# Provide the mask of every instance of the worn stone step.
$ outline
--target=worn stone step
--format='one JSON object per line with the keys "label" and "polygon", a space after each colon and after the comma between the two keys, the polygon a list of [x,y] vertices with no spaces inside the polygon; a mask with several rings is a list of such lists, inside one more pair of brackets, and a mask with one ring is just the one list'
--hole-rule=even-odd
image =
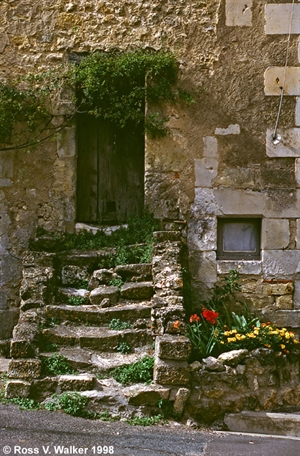
{"label": "worn stone step", "polygon": [[275,435],[282,435],[296,437],[300,437],[300,414],[286,413],[253,412],[247,411],[236,414],[231,414],[225,415],[224,422],[230,431],[251,433]]}
{"label": "worn stone step", "polygon": [[154,340],[149,330],[134,329],[130,329],[119,331],[113,330],[103,327],[73,326],[68,326],[60,325],[53,328],[44,329],[42,332],[42,342],[46,342],[61,345],[74,346],[78,346],[82,348],[89,348],[106,352],[116,351],[120,343],[123,342],[127,343],[132,348],[149,344]]}
{"label": "worn stone step", "polygon": [[75,391],[79,392],[82,391],[97,390],[101,390],[102,388],[99,384],[95,376],[91,374],[83,373],[85,374],[71,375],[62,375],[50,377],[50,376],[41,379],[37,379],[32,382],[31,391],[31,396],[37,399],[42,400],[54,394],[60,394],[64,392]]}
{"label": "worn stone step", "polygon": [[64,251],[57,254],[57,264],[60,269],[67,265],[86,266],[91,270],[99,269],[99,260],[103,261],[104,259],[116,254],[116,248],[105,248],[98,250],[74,250]]}
{"label": "worn stone step", "polygon": [[[71,367],[77,370],[87,372],[99,372],[104,373],[114,368],[124,365],[129,365],[138,361],[146,356],[154,356],[154,350],[151,343],[149,346],[137,347],[133,353],[127,354],[108,352],[102,352],[76,347],[61,347],[56,353],[65,357]],[[40,358],[45,358],[54,354],[52,353],[44,353],[40,353]]]}
{"label": "worn stone step", "polygon": [[47,317],[62,321],[83,322],[88,324],[107,325],[113,319],[119,319],[123,321],[132,323],[139,319],[146,319],[151,317],[151,312],[152,306],[150,302],[143,302],[131,304],[125,303],[113,307],[105,308],[100,308],[96,305],[79,305],[81,306],[64,305],[46,306],[46,313]]}
{"label": "worn stone step", "polygon": [[120,292],[121,296],[122,299],[137,300],[146,300],[150,299],[153,295],[154,292],[153,287],[153,283],[151,282],[129,282],[124,284],[121,288]]}
{"label": "worn stone step", "polygon": [[116,266],[115,270],[118,275],[121,276],[124,281],[129,282],[127,281],[141,282],[148,281],[152,280],[152,263],[142,263],[140,264],[134,264],[120,265]]}

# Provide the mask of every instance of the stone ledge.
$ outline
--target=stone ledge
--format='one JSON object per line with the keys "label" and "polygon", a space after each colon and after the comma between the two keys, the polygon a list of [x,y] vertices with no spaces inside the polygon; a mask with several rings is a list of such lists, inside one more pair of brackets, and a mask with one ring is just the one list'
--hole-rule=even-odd
{"label": "stone ledge", "polygon": [[291,436],[296,437],[300,437],[300,415],[285,413],[278,413],[256,412],[245,411],[237,414],[231,414],[225,415],[224,422],[230,431],[254,433],[262,434],[279,435]]}

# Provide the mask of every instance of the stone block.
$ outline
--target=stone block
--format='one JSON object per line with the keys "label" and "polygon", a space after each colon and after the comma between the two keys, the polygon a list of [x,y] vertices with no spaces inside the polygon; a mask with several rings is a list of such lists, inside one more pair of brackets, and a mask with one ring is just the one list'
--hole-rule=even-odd
{"label": "stone block", "polygon": [[120,295],[121,293],[121,298],[125,299],[136,300],[146,300],[150,299],[153,295],[153,286],[152,282],[139,282],[135,283],[131,282],[133,283],[125,283],[121,288]]}
{"label": "stone block", "polygon": [[272,295],[290,295],[292,294],[294,290],[294,286],[292,280],[291,282],[283,283],[269,283],[267,284],[269,288],[271,296]]}
{"label": "stone block", "polygon": [[266,204],[263,216],[270,218],[298,218],[300,211],[300,189],[278,189],[277,194],[277,198],[267,198]]}
{"label": "stone block", "polygon": [[295,161],[295,175],[296,187],[300,188],[300,158],[296,158]]}
{"label": "stone block", "polygon": [[162,387],[158,385],[143,385],[137,384],[123,389],[123,392],[128,401],[129,405],[140,406],[147,405],[157,407],[160,400],[165,401],[169,399],[170,389],[168,388]]}
{"label": "stone block", "polygon": [[191,218],[188,223],[188,230],[187,239],[189,247],[192,250],[207,251],[216,250],[217,246],[217,217],[204,217],[200,219]]}
{"label": "stone block", "polygon": [[300,309],[300,281],[298,273],[294,282],[294,297],[293,295],[294,303],[294,308],[296,309]]}
{"label": "stone block", "polygon": [[9,364],[8,373],[8,377],[12,378],[21,379],[28,379],[39,378],[41,373],[41,364],[40,360],[34,359],[12,359]]}
{"label": "stone block", "polygon": [[31,385],[30,383],[26,381],[16,380],[11,380],[6,383],[5,390],[5,398],[9,399],[14,398],[28,398],[30,394],[30,389]]}
{"label": "stone block", "polygon": [[5,178],[0,178],[0,188],[11,187],[13,185],[13,181],[11,179]]}
{"label": "stone block", "polygon": [[88,281],[90,277],[86,266],[82,266],[82,267],[74,265],[67,265],[62,268],[61,275],[61,281],[64,286],[75,286],[79,284],[82,282]]}
{"label": "stone block", "polygon": [[209,158],[213,158],[217,159],[219,155],[218,150],[218,143],[217,138],[216,138],[212,136],[207,136],[203,138],[204,146],[204,157]]}
{"label": "stone block", "polygon": [[300,34],[300,4],[294,4],[290,3],[283,3],[275,4],[273,3],[265,5],[265,33],[268,34]]}
{"label": "stone block", "polygon": [[289,310],[293,309],[293,299],[291,295],[284,295],[276,298],[275,301],[276,307],[277,307],[282,310]]}
{"label": "stone block", "polygon": [[108,285],[111,280],[116,276],[112,270],[104,269],[100,269],[94,271],[88,285],[88,290],[92,290],[100,286],[101,285]]}
{"label": "stone block", "polygon": [[225,8],[226,22],[226,26],[252,26],[252,0],[246,2],[241,0],[226,0]]}
{"label": "stone block", "polygon": [[203,368],[208,371],[216,372],[220,372],[225,371],[225,368],[222,362],[219,361],[219,360],[212,356],[210,356],[202,360],[203,364]]}
{"label": "stone block", "polygon": [[208,283],[215,283],[217,279],[217,269],[216,252],[214,251],[208,252],[204,252],[190,251],[190,271],[194,280],[201,282]]}
{"label": "stone block", "polygon": [[204,215],[205,216],[212,216],[223,215],[219,208],[213,190],[208,188],[195,188],[195,198],[194,202],[191,207],[192,214],[195,218],[199,218]]}
{"label": "stone block", "polygon": [[76,152],[76,128],[73,126],[69,127],[67,127],[61,130],[57,135],[57,153],[59,158],[74,157]]}
{"label": "stone block", "polygon": [[289,220],[285,219],[271,219],[265,218],[262,220],[261,249],[275,250],[280,249],[284,249],[288,247],[290,239]]}
{"label": "stone block", "polygon": [[195,187],[212,187],[212,183],[217,175],[218,169],[218,161],[214,158],[205,158],[201,159],[195,159]]}
{"label": "stone block", "polygon": [[265,278],[285,279],[292,278],[298,270],[298,266],[300,261],[300,250],[266,250],[262,252],[262,260],[263,274]]}
{"label": "stone block", "polygon": [[238,350],[232,350],[229,352],[223,353],[218,357],[218,361],[226,365],[234,367],[238,365],[248,354],[249,353],[247,349],[242,349]]}
{"label": "stone block", "polygon": [[[149,264],[145,263],[143,264],[134,264],[120,265],[115,268],[115,271],[117,275],[128,281],[130,280],[137,281],[145,281],[152,280],[152,264]],[[179,234],[180,235],[181,234],[177,232],[177,234]]]}
{"label": "stone block", "polygon": [[295,158],[300,157],[300,128],[289,128],[285,129],[278,129],[278,133],[281,137],[281,140],[276,144],[273,143],[273,138],[274,130],[270,129],[267,129],[266,138],[266,152],[268,156],[273,158],[282,157],[291,157]]}
{"label": "stone block", "polygon": [[59,376],[58,381],[58,392],[60,393],[66,391],[84,391],[93,389],[95,385],[96,379],[94,375],[86,374],[80,374],[78,375],[63,375]]}
{"label": "stone block", "polygon": [[266,203],[267,195],[263,193],[246,190],[233,189],[225,188],[212,190],[219,209],[223,215],[233,215],[231,214],[240,215],[263,215],[264,209]]}
{"label": "stone block", "polygon": [[173,411],[175,415],[182,415],[183,412],[189,398],[190,394],[190,390],[187,388],[179,388],[176,394],[174,402]]}
{"label": "stone block", "polygon": [[[300,126],[300,97],[296,97],[296,101],[295,114],[295,124],[296,126]],[[300,39],[298,45],[298,50],[300,50]]]}
{"label": "stone block", "polygon": [[262,261],[258,260],[217,260],[217,270],[218,274],[228,274],[231,270],[235,269],[242,275],[260,275],[262,272]]}
{"label": "stone block", "polygon": [[[236,124],[232,124],[225,128],[216,128],[215,130],[215,134],[218,135],[224,136],[225,135],[239,135],[240,133],[240,125]],[[235,2],[240,0],[233,0]]]}
{"label": "stone block", "polygon": [[161,360],[156,360],[154,368],[154,381],[159,384],[166,385],[185,385],[189,384],[190,378],[190,372],[188,363],[183,361],[170,361],[166,362]]}
{"label": "stone block", "polygon": [[295,96],[300,95],[300,88],[299,84],[300,72],[300,67],[287,67],[285,70],[285,67],[277,67],[268,67],[264,74],[264,89],[265,95],[270,96],[277,96],[281,95],[282,90],[281,89],[284,85],[284,95]]}
{"label": "stone block", "polygon": [[101,286],[97,288],[96,288],[90,292],[90,302],[97,305],[102,303],[101,302],[105,299],[109,299],[110,305],[115,305],[118,301],[119,295],[119,291],[118,287],[112,286]]}
{"label": "stone block", "polygon": [[249,302],[251,309],[256,310],[261,310],[274,305],[275,299],[273,296],[255,296],[251,297],[250,295],[249,300]]}
{"label": "stone block", "polygon": [[300,416],[291,414],[281,413],[259,412],[244,411],[237,414],[226,414],[224,420],[227,427],[230,431],[234,431],[240,433],[252,433],[274,435],[278,435],[300,437]]}
{"label": "stone block", "polygon": [[35,357],[36,353],[37,355],[37,350],[35,346],[34,346],[32,342],[25,340],[12,340],[11,343],[10,350],[10,354],[11,358],[30,358]]}
{"label": "stone block", "polygon": [[191,349],[192,349],[190,341],[187,337],[183,336],[170,336],[164,335],[164,336],[156,338],[156,356],[162,359],[179,360],[185,361],[188,360],[191,353]]}
{"label": "stone block", "polygon": [[300,326],[300,310],[277,310],[274,312],[264,312],[264,318],[271,321],[280,327],[295,328],[299,328]]}

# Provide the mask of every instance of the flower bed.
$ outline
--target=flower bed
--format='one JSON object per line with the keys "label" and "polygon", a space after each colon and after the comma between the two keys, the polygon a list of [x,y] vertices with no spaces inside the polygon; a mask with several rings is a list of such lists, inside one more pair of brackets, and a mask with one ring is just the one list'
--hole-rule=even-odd
{"label": "flower bed", "polygon": [[263,347],[271,349],[277,353],[281,353],[288,355],[298,352],[298,341],[295,337],[294,333],[285,328],[280,328],[270,322],[261,322],[259,318],[249,316],[246,308],[245,315],[239,315],[232,311],[229,311],[226,304],[229,296],[235,298],[235,291],[239,290],[238,280],[239,278],[237,271],[231,271],[229,277],[225,278],[225,285],[217,287],[215,287],[212,298],[205,305],[200,313],[195,313],[190,316],[187,328],[187,335],[192,343],[193,351],[193,360],[199,360],[210,355],[217,356],[225,352],[238,349],[246,349],[251,350]]}

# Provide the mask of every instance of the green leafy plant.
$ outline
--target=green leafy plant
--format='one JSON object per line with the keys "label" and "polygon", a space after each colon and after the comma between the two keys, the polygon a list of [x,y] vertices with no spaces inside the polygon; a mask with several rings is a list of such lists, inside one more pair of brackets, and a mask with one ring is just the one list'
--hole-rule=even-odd
{"label": "green leafy plant", "polygon": [[104,421],[115,422],[120,420],[120,416],[113,416],[108,412],[110,411],[104,411],[100,413],[95,415],[95,418],[99,419],[100,421]]}
{"label": "green leafy plant", "polygon": [[85,304],[87,301],[87,299],[83,297],[77,296],[69,296],[67,302],[71,305],[77,306]]}
{"label": "green leafy plant", "polygon": [[115,286],[119,288],[117,289],[121,289],[121,288],[123,284],[124,283],[122,279],[115,278],[111,280],[110,280],[108,284],[112,286]]}
{"label": "green leafy plant", "polygon": [[66,392],[58,396],[57,394],[53,395],[51,399],[45,403],[45,409],[51,411],[62,410],[68,414],[75,416],[88,417],[91,415],[86,409],[88,402],[88,397],[83,396],[76,392]]}
{"label": "green leafy plant", "polygon": [[7,402],[12,403],[19,406],[20,410],[36,410],[41,408],[41,404],[38,402],[32,399],[26,398],[19,397],[15,398],[7,399]]}
{"label": "green leafy plant", "polygon": [[137,417],[137,416],[131,419],[126,420],[130,425],[135,426],[151,426],[159,423],[163,421],[164,419],[164,417],[162,415],[158,414],[159,415],[148,417],[147,416],[141,417]]}
{"label": "green leafy plant", "polygon": [[70,365],[66,357],[62,355],[55,353],[49,357],[45,358],[42,359],[42,372],[44,375],[48,375],[52,376],[57,375],[71,374],[75,374],[76,372]]}
{"label": "green leafy plant", "polygon": [[121,384],[139,383],[140,382],[151,383],[153,376],[154,358],[146,356],[139,361],[130,365],[126,365],[118,367],[110,371],[110,375]]}
{"label": "green leafy plant", "polygon": [[118,344],[117,351],[123,354],[128,354],[132,352],[132,347],[128,344],[125,342],[121,342]]}
{"label": "green leafy plant", "polygon": [[109,324],[109,328],[113,330],[119,330],[128,329],[132,327],[132,324],[128,322],[122,321],[119,319],[115,319],[117,318],[113,319],[112,319]]}

